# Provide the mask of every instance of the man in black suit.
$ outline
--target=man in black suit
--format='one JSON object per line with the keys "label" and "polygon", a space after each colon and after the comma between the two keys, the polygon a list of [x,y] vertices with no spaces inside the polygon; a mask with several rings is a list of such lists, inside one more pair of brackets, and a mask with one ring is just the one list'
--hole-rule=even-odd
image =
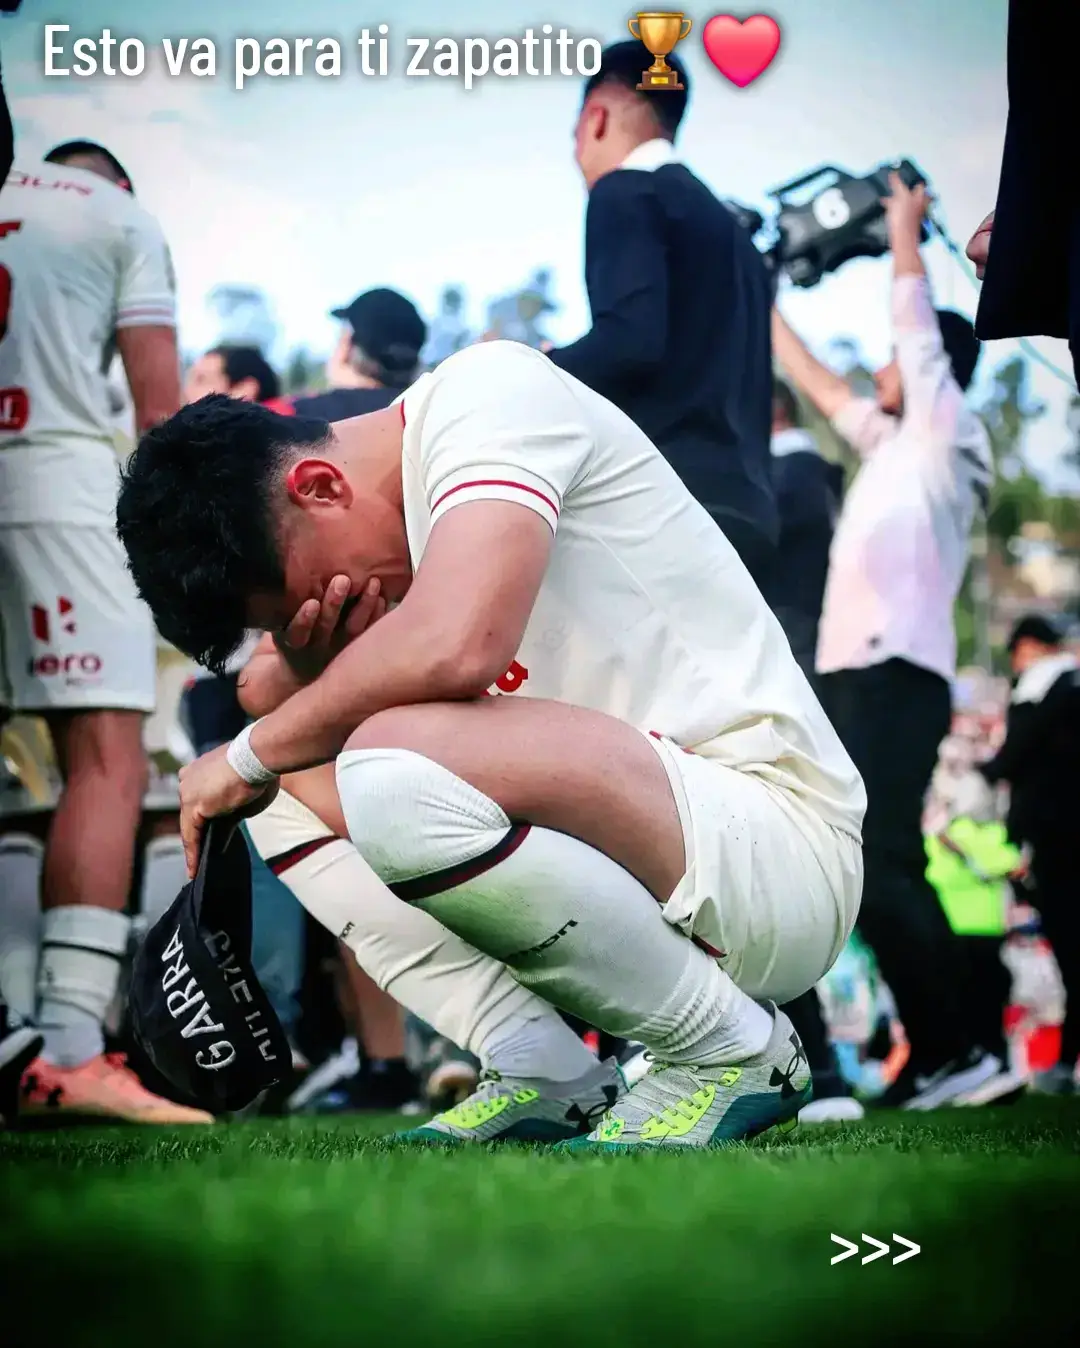
{"label": "man in black suit", "polygon": [[[586,230],[586,282],[594,326],[580,340],[551,352],[552,360],[624,410],[654,440],[695,498],[710,511],[759,583],[772,565],[779,529],[769,450],[772,394],[770,319],[772,292],[767,270],[749,235],[722,202],[680,162],[673,143],[688,101],[686,90],[636,91],[651,57],[639,41],[626,41],[605,49],[599,71],[588,80],[575,133],[576,158],[589,190]],[[685,86],[689,81],[681,64],[670,61]]]}
{"label": "man in black suit", "polygon": [[812,434],[804,428],[798,401],[789,385],[779,378],[774,381],[771,447],[774,485],[780,520],[780,535],[776,562],[763,593],[784,629],[796,659],[813,686],[816,682],[815,666],[818,631],[825,590],[831,542],[843,493],[844,469],[823,457]]}
{"label": "man in black suit", "polygon": [[1077,381],[1080,385],[1080,194],[1075,173],[1075,99],[1071,92],[1075,66],[1072,44],[1052,36],[1068,31],[1070,13],[1075,19],[1075,0],[1010,0],[1008,35],[1008,77],[1009,113],[996,208],[970,240],[967,252],[983,282],[975,329],[981,340],[1034,335],[1069,338]]}

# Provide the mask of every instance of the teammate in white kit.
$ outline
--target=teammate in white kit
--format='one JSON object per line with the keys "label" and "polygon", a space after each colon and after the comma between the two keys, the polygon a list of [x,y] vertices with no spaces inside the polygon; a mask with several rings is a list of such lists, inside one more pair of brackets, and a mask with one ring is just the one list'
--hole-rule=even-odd
{"label": "teammate in white kit", "polygon": [[[612,405],[527,347],[498,342],[463,351],[417,382],[393,408],[329,427],[212,396],[144,436],[125,473],[117,522],[138,585],[165,636],[203,664],[220,665],[252,626],[282,633],[292,622],[337,621],[338,583],[358,597],[375,579],[394,608],[331,658],[325,669],[227,747],[198,760],[181,775],[182,825],[191,865],[207,818],[266,803],[280,775],[332,761],[351,842],[395,895],[501,965],[542,1000],[652,1051],[654,1069],[572,1146],[710,1145],[793,1123],[811,1088],[801,1044],[776,1004],[808,990],[832,964],[854,926],[861,886],[862,784],[793,658],[781,630],[728,542],[640,430]],[[539,1090],[524,1084],[491,1103],[495,1120]]]}
{"label": "teammate in white kit", "polygon": [[208,1118],[150,1095],[124,1065],[105,1053],[102,1024],[113,997],[129,934],[126,907],[146,774],[141,735],[143,716],[154,708],[155,640],[150,613],[137,597],[113,528],[119,470],[105,373],[116,350],[122,358],[141,431],[174,412],[180,400],[173,276],[165,241],[155,220],[134,201],[125,171],[107,150],[87,142],[69,142],[40,163],[14,167],[0,195],[0,707],[43,715],[49,726],[64,784],[47,840],[42,882],[43,920],[37,1012],[46,1045],[24,1079],[24,1110],[100,1114],[160,1123]]}

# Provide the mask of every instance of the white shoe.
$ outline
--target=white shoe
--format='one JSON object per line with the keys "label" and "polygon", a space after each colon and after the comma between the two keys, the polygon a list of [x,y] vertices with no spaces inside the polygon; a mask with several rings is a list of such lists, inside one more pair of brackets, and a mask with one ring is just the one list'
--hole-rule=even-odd
{"label": "white shoe", "polygon": [[597,1065],[575,1081],[561,1084],[537,1079],[505,1078],[490,1070],[483,1074],[474,1092],[460,1104],[439,1114],[421,1126],[397,1135],[397,1140],[416,1143],[452,1145],[460,1143],[521,1142],[557,1142],[583,1136],[604,1113],[614,1105],[626,1089],[617,1061],[613,1058]]}
{"label": "white shoe", "polygon": [[865,1118],[865,1109],[858,1100],[850,1096],[839,1096],[813,1100],[799,1111],[799,1124],[809,1124],[835,1122],[857,1122]]}
{"label": "white shoe", "polygon": [[285,1102],[285,1113],[292,1113],[302,1111],[314,1098],[356,1074],[360,1069],[359,1047],[355,1038],[346,1038],[338,1052],[332,1055],[310,1073],[291,1094]]}
{"label": "white shoe", "polygon": [[799,1109],[811,1098],[811,1076],[802,1044],[787,1015],[771,1004],[767,1007],[774,1019],[772,1034],[763,1051],[736,1065],[701,1066],[654,1063],[649,1072],[624,1098],[604,1115],[590,1135],[561,1144],[557,1150],[571,1152],[644,1150],[660,1148],[715,1147],[753,1137],[773,1127],[786,1132],[797,1126]]}
{"label": "white shoe", "polygon": [[995,1103],[1002,1104],[1018,1098],[1028,1090],[1028,1078],[1013,1071],[997,1059],[999,1070],[979,1086],[956,1097],[953,1102],[957,1107],[987,1105]]}
{"label": "white shoe", "polygon": [[974,1049],[966,1058],[949,1063],[927,1078],[918,1080],[918,1092],[900,1106],[906,1110],[929,1111],[954,1102],[960,1097],[974,1091],[997,1075],[1002,1065],[994,1055]]}

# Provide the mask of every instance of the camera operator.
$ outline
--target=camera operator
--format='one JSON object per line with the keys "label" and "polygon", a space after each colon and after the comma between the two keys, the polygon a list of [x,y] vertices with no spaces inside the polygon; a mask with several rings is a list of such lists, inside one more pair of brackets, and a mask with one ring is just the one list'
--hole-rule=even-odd
{"label": "camera operator", "polygon": [[[778,529],[769,458],[771,361],[768,326],[772,289],[764,260],[727,207],[682,163],[673,144],[689,98],[686,91],[637,92],[649,55],[640,41],[626,41],[604,49],[600,70],[588,79],[575,132],[575,156],[589,192],[586,223],[585,274],[593,328],[575,343],[550,351],[552,361],[621,408],[653,440],[696,499],[710,512],[759,584],[773,562]],[[683,84],[689,84],[684,68],[674,57],[670,62]]]}
{"label": "camera operator", "polygon": [[924,186],[908,189],[894,173],[885,207],[894,272],[892,302],[895,351],[892,361],[876,374],[877,400],[856,397],[844,379],[817,361],[776,312],[773,333],[776,357],[793,380],[864,460],[843,505],[833,542],[816,663],[826,708],[865,781],[869,803],[864,825],[865,885],[859,924],[893,993],[911,1045],[911,1059],[881,1103],[929,1109],[984,1085],[1002,1066],[974,1042],[964,990],[965,967],[936,895],[927,880],[921,814],[940,743],[949,731],[956,648],[952,609],[966,569],[968,537],[978,506],[986,502],[993,473],[985,428],[963,403],[980,351],[970,323],[953,312],[934,312],[919,247],[929,197]]}
{"label": "camera operator", "polygon": [[1006,737],[997,754],[980,768],[989,783],[1008,782],[1010,789],[1008,828],[1012,842],[1031,846],[1031,871],[1042,929],[1055,954],[1067,994],[1058,1063],[1035,1077],[1035,1088],[1049,1094],[1072,1094],[1076,1088],[1075,1072],[1080,1049],[1080,906],[1077,902],[1077,866],[1075,838],[1080,792],[1077,786],[1077,764],[1080,759],[1080,662],[1064,645],[1060,634],[1049,621],[1034,614],[1018,622],[1007,645],[1016,682],[1008,714]]}

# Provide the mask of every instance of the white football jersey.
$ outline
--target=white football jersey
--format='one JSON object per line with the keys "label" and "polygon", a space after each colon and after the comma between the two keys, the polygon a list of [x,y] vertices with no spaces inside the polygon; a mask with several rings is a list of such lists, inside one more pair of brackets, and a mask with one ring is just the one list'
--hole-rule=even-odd
{"label": "white football jersey", "polygon": [[490,693],[547,698],[601,711],[727,766],[750,772],[797,796],[828,823],[859,837],[866,800],[863,783],[790,651],[785,635],[732,546],[643,432],[615,406],[524,344],[494,342],[466,348],[420,379],[402,397],[405,525],[414,567],[420,566],[431,529],[447,512],[468,501],[511,501],[540,514],[556,536],[551,559],[516,658]]}
{"label": "white football jersey", "polygon": [[158,224],[126,191],[86,170],[46,163],[13,169],[0,194],[0,523],[60,522],[97,525],[111,518],[116,496],[115,418],[107,379],[117,329],[142,325],[175,326],[175,283],[168,248]]}

